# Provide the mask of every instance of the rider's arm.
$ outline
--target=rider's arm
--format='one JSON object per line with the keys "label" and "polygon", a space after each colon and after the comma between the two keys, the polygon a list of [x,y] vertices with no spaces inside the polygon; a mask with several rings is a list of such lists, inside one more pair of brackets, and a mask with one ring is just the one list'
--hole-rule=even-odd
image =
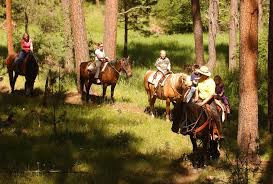
{"label": "rider's arm", "polygon": [[171,64],[168,58],[168,66],[167,67],[168,71],[171,71]]}
{"label": "rider's arm", "polygon": [[206,98],[203,102],[199,103],[198,105],[202,106],[209,102],[214,96],[215,95],[210,95],[210,96]]}
{"label": "rider's arm", "polygon": [[32,40],[30,40],[31,44],[30,45],[30,49],[33,53],[33,45]]}

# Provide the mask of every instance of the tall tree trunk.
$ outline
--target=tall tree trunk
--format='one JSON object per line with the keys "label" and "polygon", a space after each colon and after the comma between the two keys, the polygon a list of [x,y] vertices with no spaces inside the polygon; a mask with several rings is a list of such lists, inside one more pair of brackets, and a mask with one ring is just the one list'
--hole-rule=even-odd
{"label": "tall tree trunk", "polygon": [[[128,56],[128,14],[126,13],[124,15],[124,45],[123,56],[126,57]],[[126,12],[127,10],[127,1],[125,0],[124,3],[124,11]]]}
{"label": "tall tree trunk", "polygon": [[257,83],[257,65],[258,43],[258,0],[241,0],[240,9],[240,87],[239,116],[239,120],[237,140],[238,144],[240,148],[243,153],[247,154],[249,159],[256,159],[256,153],[258,145],[257,141],[258,137],[258,106]]}
{"label": "tall tree trunk", "polygon": [[258,0],[258,25],[259,31],[262,31],[263,27],[263,0]]}
{"label": "tall tree trunk", "polygon": [[82,4],[82,0],[74,0],[72,1],[71,2],[71,15],[72,29],[74,45],[75,56],[76,64],[76,71],[75,71],[77,75],[77,85],[78,93],[80,90],[80,63],[83,62],[90,60],[87,39],[86,29],[84,15]]}
{"label": "tall tree trunk", "polygon": [[268,124],[269,130],[272,134],[273,132],[273,0],[270,0],[270,10],[269,19],[268,44]]}
{"label": "tall tree trunk", "polygon": [[117,27],[118,9],[118,0],[106,0],[105,10],[104,31],[104,46],[106,55],[112,59],[114,59],[116,56],[116,45]]}
{"label": "tall tree trunk", "polygon": [[72,30],[70,18],[71,13],[70,12],[70,0],[62,0],[62,5],[64,21],[64,29],[65,53],[65,68],[69,73],[73,71],[74,70],[73,45],[72,34]]}
{"label": "tall tree trunk", "polygon": [[209,36],[208,49],[209,57],[207,65],[210,69],[212,72],[216,65],[216,37],[218,29],[218,23],[219,1],[217,0],[209,0],[209,12],[208,10],[209,18]]}
{"label": "tall tree trunk", "polygon": [[203,38],[202,24],[201,17],[200,8],[200,4],[199,0],[191,0],[192,11],[193,27],[194,34],[195,46],[196,64],[203,65],[204,63],[204,55]]}
{"label": "tall tree trunk", "polygon": [[238,0],[231,0],[231,4],[229,28],[230,29],[229,32],[229,71],[234,72],[234,71],[237,67],[236,58],[237,38],[236,31],[237,33],[237,26],[238,8]]}
{"label": "tall tree trunk", "polygon": [[11,56],[9,55],[13,55],[15,54],[13,46],[13,34],[12,36],[13,31],[12,18],[12,13],[11,8],[12,0],[6,0],[6,23],[7,31],[8,47],[8,55]]}
{"label": "tall tree trunk", "polygon": [[96,5],[98,9],[100,6],[100,1],[98,0],[96,0]]}

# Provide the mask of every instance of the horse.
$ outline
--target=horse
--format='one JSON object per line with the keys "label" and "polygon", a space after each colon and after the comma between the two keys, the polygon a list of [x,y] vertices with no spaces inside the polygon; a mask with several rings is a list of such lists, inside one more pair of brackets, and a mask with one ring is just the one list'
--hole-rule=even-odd
{"label": "horse", "polygon": [[168,122],[170,119],[170,102],[182,101],[185,97],[189,90],[192,84],[189,75],[183,73],[171,74],[165,79],[164,86],[158,86],[157,95],[154,95],[156,90],[153,84],[148,81],[149,79],[155,72],[151,70],[149,70],[145,73],[144,78],[144,85],[146,92],[148,96],[149,108],[150,106],[150,112],[153,118],[155,112],[154,105],[156,101],[157,98],[162,100],[166,100],[166,118]]}
{"label": "horse", "polygon": [[[111,85],[111,99],[113,103],[114,101],[114,90],[117,82],[119,78],[121,72],[125,73],[127,77],[131,77],[132,75],[131,63],[129,57],[127,58],[123,58],[116,61],[112,61],[104,64],[106,64],[104,71],[100,73],[99,78],[103,87],[103,92],[102,96],[104,100],[105,99],[106,91],[108,86]],[[98,84],[96,83],[95,74],[96,70],[89,71],[88,68],[90,62],[82,62],[80,65],[80,90],[82,95],[85,86],[86,94],[86,101],[90,100],[89,99],[89,92],[92,84]]]}
{"label": "horse", "polygon": [[15,62],[14,62],[17,56],[14,54],[9,55],[6,60],[7,67],[9,76],[10,85],[11,89],[11,93],[14,93],[14,89],[17,78],[19,75],[24,76],[26,81],[25,84],[25,93],[27,96],[31,94],[32,95],[33,95],[33,91],[34,83],[39,71],[39,68],[36,57],[34,56],[32,52],[30,52],[23,61],[21,65],[20,63],[19,70],[19,72],[16,71],[16,66]]}
{"label": "horse", "polygon": [[[185,102],[175,104],[174,108],[172,112],[172,119],[173,123],[171,128],[173,132],[178,133],[180,132],[183,136],[189,135],[193,148],[194,162],[194,166],[196,163],[196,157],[201,155],[201,160],[200,165],[204,165],[205,162],[211,158],[215,159],[219,158],[220,154],[219,149],[219,142],[222,136],[221,125],[221,117],[216,104],[214,101],[209,105],[205,105],[207,106],[202,107],[194,103],[183,103]],[[201,140],[203,145],[201,149],[201,154],[198,154],[197,140]]]}

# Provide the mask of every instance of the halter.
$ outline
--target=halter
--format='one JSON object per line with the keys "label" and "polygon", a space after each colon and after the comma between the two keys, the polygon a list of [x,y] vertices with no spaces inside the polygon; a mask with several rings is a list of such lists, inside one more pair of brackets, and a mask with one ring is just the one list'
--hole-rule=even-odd
{"label": "halter", "polygon": [[[189,134],[187,133],[191,132],[195,135],[193,136],[196,137],[196,134],[200,132],[209,125],[210,127],[210,122],[208,117],[207,119],[200,127],[196,128],[197,125],[200,120],[202,115],[204,112],[204,110],[202,110],[198,117],[196,121],[188,125],[187,123],[188,121],[188,116],[187,118],[188,114],[186,110],[185,117],[186,117],[184,121],[182,123],[182,116],[179,123],[181,124],[179,125],[183,125],[182,130],[185,129],[186,129],[186,132],[182,132],[182,134]],[[186,125],[183,124],[186,123]]]}

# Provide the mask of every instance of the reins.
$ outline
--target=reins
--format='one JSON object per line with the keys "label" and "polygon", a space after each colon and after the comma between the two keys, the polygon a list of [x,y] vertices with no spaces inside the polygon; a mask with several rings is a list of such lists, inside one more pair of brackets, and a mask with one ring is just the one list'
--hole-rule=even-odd
{"label": "reins", "polygon": [[[183,127],[181,127],[183,134],[187,134],[187,133],[191,132],[195,135],[193,136],[196,137],[196,134],[200,132],[208,125],[209,125],[209,118],[207,118],[207,119],[200,127],[196,128],[196,127],[202,116],[204,112],[205,111],[201,111],[201,112],[198,117],[197,120],[192,123],[188,125],[187,122],[188,124],[188,114],[186,111],[185,115],[185,119],[182,123],[182,117],[180,120],[180,125],[183,125]],[[183,129],[186,129],[186,132],[183,132]],[[186,125],[183,124],[186,123]]]}

